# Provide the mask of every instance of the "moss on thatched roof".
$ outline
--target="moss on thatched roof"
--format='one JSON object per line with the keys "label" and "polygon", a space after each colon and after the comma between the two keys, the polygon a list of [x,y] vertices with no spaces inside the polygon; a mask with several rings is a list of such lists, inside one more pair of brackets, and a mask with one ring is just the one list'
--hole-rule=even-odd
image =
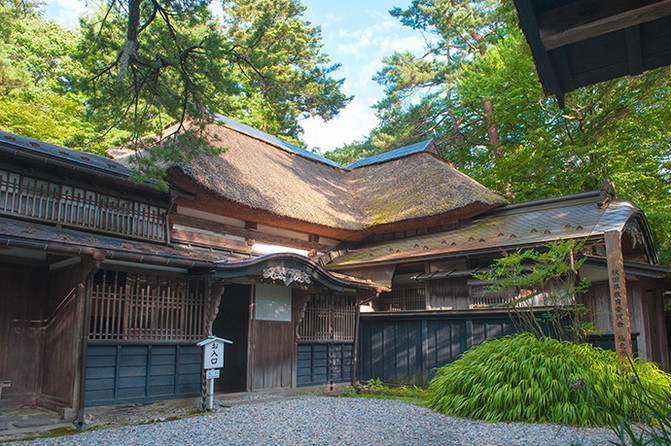
{"label": "moss on thatched roof", "polygon": [[178,185],[186,177],[212,194],[225,200],[279,217],[346,231],[359,231],[373,227],[444,215],[460,218],[469,217],[506,203],[503,198],[457,170],[447,161],[428,151],[422,151],[383,162],[350,169],[322,162],[316,157],[308,157],[250,133],[218,122],[210,124],[206,130],[211,144],[226,150],[218,156],[203,156],[194,160],[171,165],[168,169],[169,177]]}

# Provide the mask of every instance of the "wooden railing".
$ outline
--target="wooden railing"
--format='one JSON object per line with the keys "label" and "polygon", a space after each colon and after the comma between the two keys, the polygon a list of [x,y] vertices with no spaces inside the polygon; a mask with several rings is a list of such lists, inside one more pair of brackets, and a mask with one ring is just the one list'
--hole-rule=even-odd
{"label": "wooden railing", "polygon": [[496,291],[490,290],[491,284],[486,284],[484,285],[471,285],[472,307],[486,307],[507,306],[516,297],[515,289],[511,287]]}
{"label": "wooden railing", "polygon": [[204,322],[204,297],[201,293],[190,290],[185,281],[175,281],[166,286],[108,283],[95,284],[92,290],[89,339],[94,340],[156,341],[198,341],[205,337]]}
{"label": "wooden railing", "polygon": [[165,209],[136,201],[128,200],[93,191],[52,182],[44,181],[17,174],[0,171],[0,214],[16,215],[29,218],[108,232],[157,241],[165,241]]}

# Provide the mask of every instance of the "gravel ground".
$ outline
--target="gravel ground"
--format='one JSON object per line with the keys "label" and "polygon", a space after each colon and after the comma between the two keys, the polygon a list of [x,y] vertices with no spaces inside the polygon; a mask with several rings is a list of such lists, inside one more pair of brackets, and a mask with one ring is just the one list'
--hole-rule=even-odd
{"label": "gravel ground", "polygon": [[454,417],[447,417],[423,408],[396,401],[371,399],[301,396],[262,400],[246,400],[228,403],[213,413],[185,418],[178,420],[139,425],[110,427],[57,438],[47,438],[24,442],[10,443],[17,445],[190,445],[196,446],[217,445],[486,445],[606,445],[615,438],[609,429],[597,428],[574,428],[551,425],[515,423],[489,423]]}

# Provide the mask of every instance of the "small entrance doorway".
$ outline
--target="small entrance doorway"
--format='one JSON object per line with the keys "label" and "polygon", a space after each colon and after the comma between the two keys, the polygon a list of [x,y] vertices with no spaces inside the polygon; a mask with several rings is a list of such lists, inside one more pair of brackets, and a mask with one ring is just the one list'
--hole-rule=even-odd
{"label": "small entrance doorway", "polygon": [[213,335],[230,340],[233,344],[226,345],[224,364],[220,378],[215,380],[215,392],[241,392],[247,390],[247,354],[249,319],[249,310],[251,294],[251,285],[227,284],[220,303],[219,312],[213,324]]}

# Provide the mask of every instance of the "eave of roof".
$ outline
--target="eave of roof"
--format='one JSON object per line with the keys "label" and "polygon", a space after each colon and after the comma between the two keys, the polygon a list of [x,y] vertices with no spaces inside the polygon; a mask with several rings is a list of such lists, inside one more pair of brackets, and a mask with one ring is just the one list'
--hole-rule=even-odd
{"label": "eave of roof", "polygon": [[121,177],[127,179],[131,176],[131,171],[128,167],[110,159],[97,155],[86,152],[69,149],[59,146],[30,138],[1,131],[0,132],[0,149],[8,151],[17,156],[23,156],[31,154],[39,156],[43,161],[54,160],[65,162],[71,165],[74,170],[77,166],[88,171]]}
{"label": "eave of roof", "polygon": [[332,260],[326,267],[337,271],[377,264],[397,263],[402,261],[435,259],[479,253],[489,253],[503,250],[542,245],[554,240],[581,238],[594,239],[611,230],[621,230],[629,219],[636,215],[642,215],[641,210],[632,203],[624,200],[615,200],[602,210],[596,203],[599,192],[591,192],[504,206],[457,229],[399,240],[364,245]]}
{"label": "eave of roof", "polygon": [[192,250],[160,244],[136,241],[126,239],[113,236],[57,227],[11,218],[0,217],[0,246],[36,249],[47,252],[78,255],[89,253],[94,250],[106,252],[105,258],[111,260],[131,261],[168,266],[175,266],[193,268],[212,267],[212,262],[221,258]]}
{"label": "eave of roof", "polygon": [[560,0],[514,0],[520,24],[532,52],[541,83],[546,91],[557,96],[559,103],[563,108],[564,94],[581,87],[628,75],[638,75],[644,71],[671,64],[671,17],[667,1]]}
{"label": "eave of roof", "polygon": [[[312,283],[313,280],[328,288],[339,292],[348,289],[356,289],[361,288],[377,290],[389,290],[385,287],[368,281],[341,274],[335,274],[325,269],[308,257],[291,253],[277,253],[259,256],[252,259],[233,262],[215,262],[215,276],[224,279],[230,279],[248,276],[261,276],[268,267],[281,267],[287,269],[295,268],[307,274],[308,283]],[[290,277],[294,273],[290,271],[287,276],[287,280],[301,282]]]}
{"label": "eave of roof", "polygon": [[[671,267],[664,266],[638,262],[625,261],[623,262],[625,273],[636,276],[657,279],[671,279]],[[603,269],[608,269],[607,259],[603,257],[591,256],[585,256],[584,266],[590,266]]]}

